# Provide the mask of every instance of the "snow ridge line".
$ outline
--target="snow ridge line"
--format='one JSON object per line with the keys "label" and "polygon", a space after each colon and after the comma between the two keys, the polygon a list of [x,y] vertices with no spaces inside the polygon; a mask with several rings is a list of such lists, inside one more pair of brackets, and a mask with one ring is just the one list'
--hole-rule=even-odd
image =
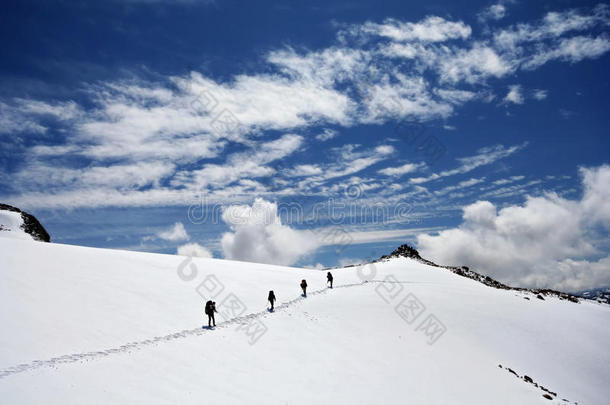
{"label": "snow ridge line", "polygon": [[[16,374],[44,367],[52,367],[61,364],[65,364],[86,361],[115,354],[128,352],[132,350],[137,350],[158,343],[167,342],[192,336],[198,336],[211,330],[199,327],[194,329],[188,329],[162,336],[158,336],[148,339],[128,343],[114,348],[98,351],[71,354],[54,357],[46,360],[38,360],[13,366],[0,371],[0,379]],[[225,328],[232,325],[244,323],[249,320],[267,316],[271,314],[268,310],[264,310],[246,315],[240,316],[222,322],[215,328]],[[389,281],[379,280],[368,280],[358,283],[345,284],[333,287],[333,289],[344,288],[348,288],[366,285],[369,283],[384,283]],[[275,307],[276,310],[285,309],[305,299],[302,295],[294,299],[285,302]],[[307,296],[313,296],[326,293],[330,290],[330,287],[310,292]]]}

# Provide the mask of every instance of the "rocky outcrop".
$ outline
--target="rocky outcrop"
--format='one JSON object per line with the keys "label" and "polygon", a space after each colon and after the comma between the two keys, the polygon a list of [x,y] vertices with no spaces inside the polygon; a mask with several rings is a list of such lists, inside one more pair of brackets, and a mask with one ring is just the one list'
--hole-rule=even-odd
{"label": "rocky outcrop", "polygon": [[13,206],[5,204],[0,203],[0,210],[3,210],[20,213],[23,221],[21,228],[23,231],[29,234],[36,240],[46,242],[50,242],[50,236],[46,230],[38,220],[32,215]]}
{"label": "rocky outcrop", "polygon": [[575,295],[549,289],[532,289],[513,287],[508,286],[495,280],[488,276],[486,276],[471,270],[466,266],[457,267],[453,266],[442,266],[421,257],[418,251],[414,248],[404,243],[388,255],[383,256],[377,261],[382,261],[397,257],[405,257],[413,259],[434,267],[444,268],[449,270],[458,275],[469,278],[491,287],[501,289],[519,291],[524,291],[532,293],[540,299],[544,300],[544,296],[555,296],[563,300],[567,300],[573,302],[578,302],[578,298]]}

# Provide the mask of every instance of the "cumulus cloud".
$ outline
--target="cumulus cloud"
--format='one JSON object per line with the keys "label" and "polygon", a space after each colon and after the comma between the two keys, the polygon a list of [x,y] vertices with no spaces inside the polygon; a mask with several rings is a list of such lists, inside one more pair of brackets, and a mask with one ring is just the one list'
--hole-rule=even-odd
{"label": "cumulus cloud", "polygon": [[181,222],[176,222],[173,226],[166,230],[157,233],[157,236],[162,239],[170,241],[178,241],[187,240],[190,238],[184,226]]}
{"label": "cumulus cloud", "polygon": [[584,195],[581,201],[584,219],[589,224],[593,224],[600,223],[606,228],[610,229],[610,166],[605,165],[596,170],[591,169],[581,168],[580,173],[583,179],[584,191]]}
{"label": "cumulus cloud", "polygon": [[288,226],[281,223],[276,203],[269,202],[260,198],[256,198],[252,205],[236,205],[230,206],[223,210],[222,220],[231,227],[231,231],[223,234],[221,240],[221,246],[226,259],[283,265],[291,265],[305,255],[314,251],[320,245],[316,237],[311,232],[292,229]]}
{"label": "cumulus cloud", "polygon": [[209,258],[213,257],[212,253],[206,248],[197,243],[189,243],[179,246],[177,249],[177,253],[178,255],[194,257],[200,257]]}
{"label": "cumulus cloud", "polygon": [[552,193],[537,197],[528,197],[523,205],[506,207],[499,209],[489,201],[479,201],[463,208],[463,222],[459,227],[441,231],[437,235],[425,234],[417,236],[418,246],[424,256],[443,264],[468,265],[503,282],[529,287],[548,287],[571,291],[610,285],[610,256],[600,256],[598,228],[610,229],[610,166],[605,166],[581,170],[584,193],[581,200],[569,200]]}

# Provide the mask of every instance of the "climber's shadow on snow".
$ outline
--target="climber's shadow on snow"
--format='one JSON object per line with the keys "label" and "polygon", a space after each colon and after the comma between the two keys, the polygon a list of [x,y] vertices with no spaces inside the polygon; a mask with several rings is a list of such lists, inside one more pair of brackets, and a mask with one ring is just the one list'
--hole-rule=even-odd
{"label": "climber's shadow on snow", "polygon": [[269,313],[273,313],[274,311],[275,310],[271,308],[267,308],[267,310]]}

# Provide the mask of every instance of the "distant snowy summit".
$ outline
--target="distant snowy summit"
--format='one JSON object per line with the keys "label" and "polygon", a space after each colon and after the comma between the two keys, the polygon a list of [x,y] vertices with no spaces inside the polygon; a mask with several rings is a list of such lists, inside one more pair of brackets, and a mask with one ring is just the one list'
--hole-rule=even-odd
{"label": "distant snowy summit", "polygon": [[38,220],[34,216],[15,207],[5,204],[0,203],[0,237],[5,237],[5,236],[23,239],[32,239],[45,242],[50,242],[50,236],[46,230]]}
{"label": "distant snowy summit", "polygon": [[610,287],[606,287],[604,288],[600,288],[588,290],[581,291],[573,294],[581,297],[594,300],[603,303],[610,304]]}

